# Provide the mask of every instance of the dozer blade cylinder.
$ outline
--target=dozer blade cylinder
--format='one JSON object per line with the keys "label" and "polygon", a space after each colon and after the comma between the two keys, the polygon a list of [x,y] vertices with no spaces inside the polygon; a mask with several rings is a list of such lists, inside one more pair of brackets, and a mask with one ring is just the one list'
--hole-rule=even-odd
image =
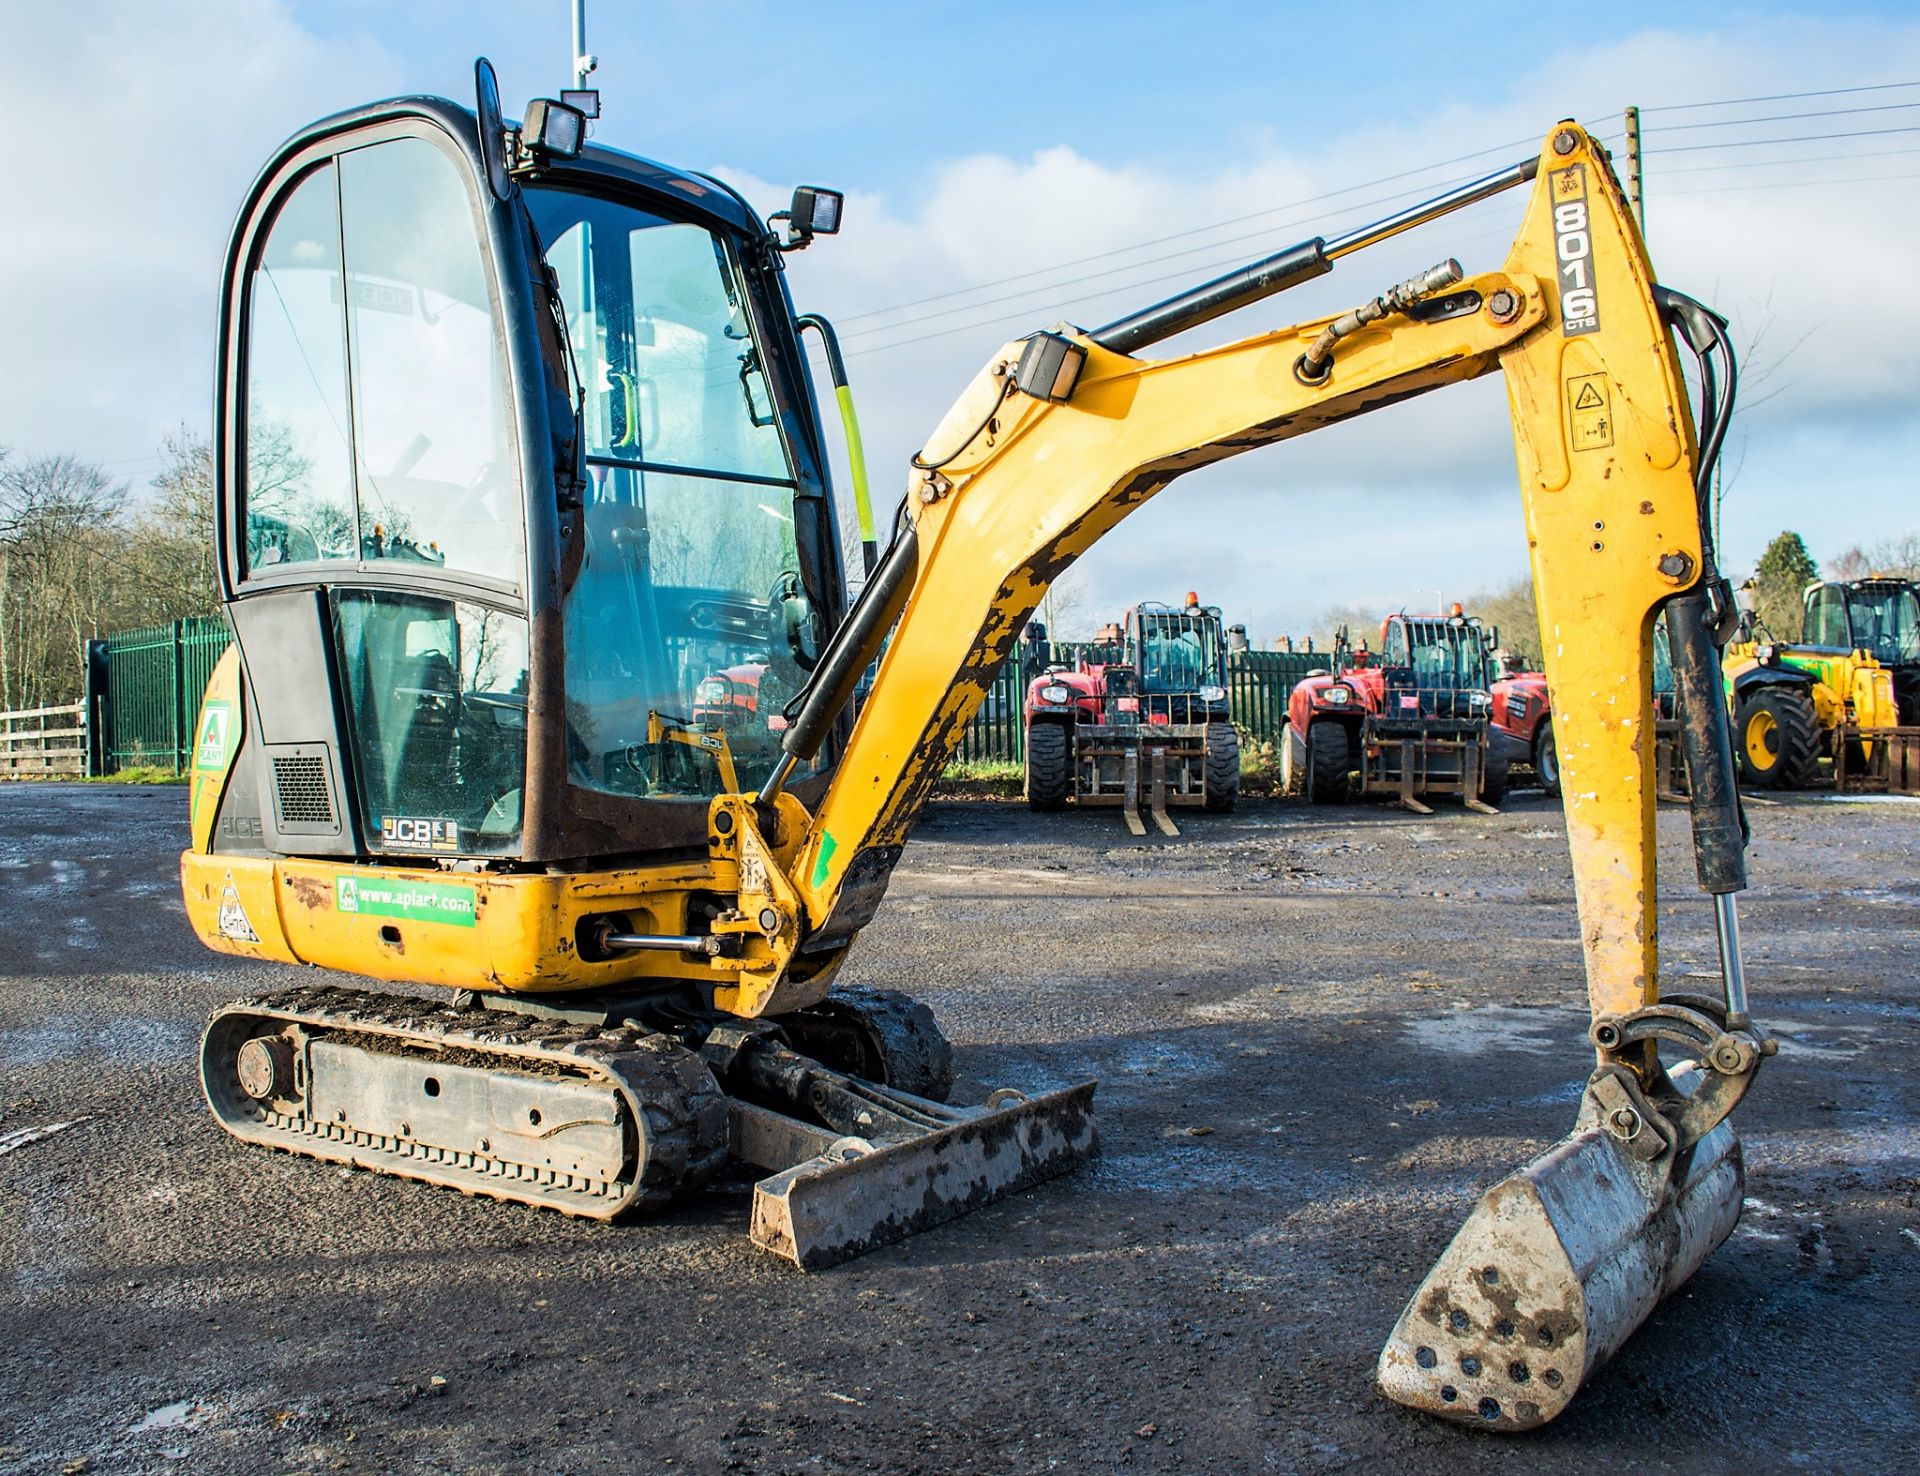
{"label": "dozer blade cylinder", "polygon": [[1065,1173],[1098,1152],[1098,1134],[1091,1110],[1095,1083],[1090,1082],[1041,1096],[984,1108],[955,1125],[882,1146],[845,1138],[820,1154],[756,1184],[750,1233],[754,1243],[807,1271],[820,1270],[978,1209],[1004,1196]]}
{"label": "dozer blade cylinder", "polygon": [[1651,1162],[1636,1156],[1603,1125],[1583,1127],[1485,1194],[1405,1308],[1380,1357],[1377,1378],[1383,1393],[1408,1407],[1497,1430],[1529,1430],[1558,1416],[1590,1376],[1734,1229],[1741,1209],[1744,1179],[1741,1149],[1730,1123],[1722,1122],[1690,1149],[1670,1150]]}

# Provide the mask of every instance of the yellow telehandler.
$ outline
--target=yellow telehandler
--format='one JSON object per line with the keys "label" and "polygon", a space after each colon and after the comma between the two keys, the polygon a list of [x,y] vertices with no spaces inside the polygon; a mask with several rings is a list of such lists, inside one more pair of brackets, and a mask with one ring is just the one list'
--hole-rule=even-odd
{"label": "yellow telehandler", "polygon": [[[1499,1430],[1541,1424],[1731,1230],[1741,1209],[1741,1153],[1728,1118],[1770,1045],[1747,1015],[1732,894],[1746,883],[1723,705],[1687,702],[1699,875],[1716,902],[1724,997],[1662,997],[1657,969],[1649,630],[1664,608],[1683,687],[1719,694],[1717,634],[1733,611],[1702,530],[1699,495],[1727,427],[1734,373],[1721,322],[1656,282],[1603,150],[1572,122],[1553,126],[1539,155],[1346,236],[1311,240],[1098,329],[1040,330],[996,351],[917,455],[883,555],[849,607],[819,414],[799,340],[785,272],[790,253],[839,227],[839,197],[811,188],[766,223],[726,184],[586,143],[580,111],[539,99],[511,126],[483,62],[475,111],[421,96],[369,105],[310,126],[273,155],[244,203],[227,258],[217,366],[218,563],[236,644],[211,681],[200,716],[182,884],[189,919],[208,947],[254,959],[323,966],[367,982],[298,985],[217,1010],[203,1038],[202,1081],[217,1121],[245,1142],[604,1220],[697,1190],[729,1157],[759,1166],[752,1239],[810,1270],[925,1228],[1078,1163],[1097,1149],[1091,1084],[951,1106],[952,1053],[924,1005],[839,980],[926,797],[1050,581],[1122,518],[1185,471],[1496,370],[1507,376],[1554,710],[1597,1059],[1571,1136],[1488,1194],[1408,1306],[1379,1360],[1392,1399]],[[1467,278],[1451,260],[1344,313],[1159,361],[1142,349],[1329,270],[1340,258],[1501,191],[1531,185],[1531,204],[1504,265]],[[751,718],[708,727],[694,710],[714,672],[757,671]],[[1704,445],[1686,401],[1674,334],[1702,364]]]}

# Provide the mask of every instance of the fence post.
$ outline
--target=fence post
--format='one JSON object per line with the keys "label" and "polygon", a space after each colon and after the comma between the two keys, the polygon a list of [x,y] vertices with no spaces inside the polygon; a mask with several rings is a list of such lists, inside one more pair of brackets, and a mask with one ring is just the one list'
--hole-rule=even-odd
{"label": "fence post", "polygon": [[184,620],[175,620],[172,624],[172,652],[171,671],[173,750],[173,770],[178,773],[185,767],[184,736],[186,724],[182,714],[185,686],[185,671]]}
{"label": "fence post", "polygon": [[81,723],[85,731],[86,773],[89,777],[102,777],[112,770],[108,724],[107,640],[90,638],[85,644],[84,694]]}

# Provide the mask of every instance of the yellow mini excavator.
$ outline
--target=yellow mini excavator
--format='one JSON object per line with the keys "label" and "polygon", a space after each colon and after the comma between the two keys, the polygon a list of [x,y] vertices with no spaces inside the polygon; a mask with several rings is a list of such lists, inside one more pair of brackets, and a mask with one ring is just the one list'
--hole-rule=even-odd
{"label": "yellow mini excavator", "polygon": [[[1733,612],[1698,510],[1730,414],[1734,368],[1720,319],[1657,283],[1603,150],[1574,123],[1553,126],[1537,156],[1357,232],[1310,240],[1101,328],[1039,330],[995,352],[918,455],[883,553],[848,606],[820,418],[801,345],[784,269],[789,253],[839,226],[840,197],[810,188],[766,223],[726,184],[586,143],[581,111],[540,99],[509,125],[484,62],[476,110],[410,96],[318,122],[276,153],[247,197],[227,256],[218,371],[218,563],[236,644],[211,681],[199,721],[183,888],[190,921],[210,948],[358,976],[238,1001],[215,1012],[202,1045],[203,1086],[218,1121],[243,1141],[603,1220],[694,1191],[730,1158],[759,1167],[752,1238],[808,1269],[829,1264],[1070,1168],[1096,1150],[1091,1084],[951,1106],[952,1053],[924,1005],[836,978],[882,898],[912,822],[1048,583],[1119,520],[1185,471],[1499,369],[1508,383],[1561,765],[1597,1058],[1572,1135],[1487,1195],[1406,1309],[1380,1360],[1380,1384],[1396,1400],[1498,1429],[1542,1423],[1731,1230],[1741,1207],[1741,1155],[1728,1118],[1770,1045],[1747,1015],[1732,898],[1745,874],[1717,652]],[[1466,278],[1451,260],[1341,315],[1158,361],[1142,349],[1315,276],[1373,243],[1522,185],[1532,199],[1504,266]],[[1700,881],[1716,900],[1724,997],[1662,996],[1656,971],[1650,631],[1664,610],[1684,691]],[[1676,344],[1698,358],[1705,434],[1697,440]]]}

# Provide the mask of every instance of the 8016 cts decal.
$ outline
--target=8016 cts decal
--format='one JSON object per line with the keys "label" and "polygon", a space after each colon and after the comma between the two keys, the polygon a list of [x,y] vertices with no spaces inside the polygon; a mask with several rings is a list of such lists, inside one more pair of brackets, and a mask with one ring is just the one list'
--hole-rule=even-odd
{"label": "8016 cts decal", "polygon": [[1560,287],[1563,336],[1598,332],[1599,322],[1585,170],[1585,165],[1573,165],[1551,172],[1553,216]]}

